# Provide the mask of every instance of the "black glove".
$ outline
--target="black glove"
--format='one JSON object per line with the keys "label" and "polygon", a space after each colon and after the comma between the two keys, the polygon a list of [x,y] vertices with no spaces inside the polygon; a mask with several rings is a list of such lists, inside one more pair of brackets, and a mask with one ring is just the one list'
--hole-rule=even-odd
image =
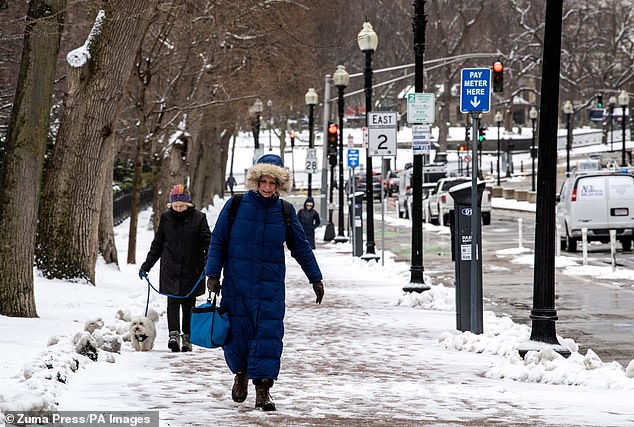
{"label": "black glove", "polygon": [[312,283],[314,292],[315,292],[316,298],[316,304],[321,304],[324,294],[324,287],[322,281],[320,281]]}
{"label": "black glove", "polygon": [[210,292],[214,292],[215,294],[219,295],[221,290],[220,280],[217,278],[212,277],[208,277],[207,280],[207,288]]}
{"label": "black glove", "polygon": [[138,274],[140,279],[143,279],[147,277],[148,273],[142,269],[139,269],[139,270]]}

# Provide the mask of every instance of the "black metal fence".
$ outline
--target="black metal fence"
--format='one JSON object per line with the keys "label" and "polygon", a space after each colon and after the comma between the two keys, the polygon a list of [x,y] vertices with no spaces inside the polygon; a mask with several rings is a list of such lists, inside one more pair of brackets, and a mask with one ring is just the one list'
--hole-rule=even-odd
{"label": "black metal fence", "polygon": [[[113,202],[113,217],[115,226],[120,224],[130,216],[132,195],[130,189],[125,191],[122,191],[115,194]],[[153,193],[153,187],[149,187],[141,190],[140,210],[146,209],[152,205]]]}

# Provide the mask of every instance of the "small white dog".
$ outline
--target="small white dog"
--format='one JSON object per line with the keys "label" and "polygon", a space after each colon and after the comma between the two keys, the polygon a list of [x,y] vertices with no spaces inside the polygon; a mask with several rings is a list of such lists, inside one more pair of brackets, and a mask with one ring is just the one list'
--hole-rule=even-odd
{"label": "small white dog", "polygon": [[153,349],[154,344],[156,337],[156,330],[154,320],[148,317],[142,316],[135,316],[131,318],[130,329],[130,339],[132,347],[137,351],[149,351]]}

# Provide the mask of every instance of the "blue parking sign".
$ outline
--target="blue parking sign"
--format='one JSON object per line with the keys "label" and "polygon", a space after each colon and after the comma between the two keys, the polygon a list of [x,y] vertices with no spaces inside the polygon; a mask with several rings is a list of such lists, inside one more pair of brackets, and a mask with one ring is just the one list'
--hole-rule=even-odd
{"label": "blue parking sign", "polygon": [[348,167],[351,168],[355,168],[359,166],[359,150],[357,149],[348,149],[347,152]]}
{"label": "blue parking sign", "polygon": [[490,111],[491,87],[491,70],[488,68],[466,68],[461,70],[461,95],[460,104],[462,113],[473,112],[480,112],[485,113]]}

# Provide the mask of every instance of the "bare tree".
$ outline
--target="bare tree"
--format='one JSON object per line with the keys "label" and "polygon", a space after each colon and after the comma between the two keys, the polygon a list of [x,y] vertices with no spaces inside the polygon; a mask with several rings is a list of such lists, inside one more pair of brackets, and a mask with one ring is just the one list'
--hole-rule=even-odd
{"label": "bare tree", "polygon": [[[52,100],[54,74],[60,42],[66,4],[66,0],[52,1],[33,0],[29,5],[22,57],[16,93],[6,142],[6,151],[2,154],[0,184],[0,277],[0,314],[10,316],[37,317],[33,291],[33,270],[32,265],[38,216],[38,201],[48,128],[48,121]],[[20,205],[19,212],[14,209]]]}
{"label": "bare tree", "polygon": [[99,13],[85,47],[88,54],[84,61],[68,68],[68,85],[58,134],[40,205],[41,212],[36,257],[36,264],[46,277],[94,282],[95,266],[98,249],[98,229],[106,170],[113,167],[109,152],[108,140],[112,133],[122,93],[131,71],[135,53],[149,24],[158,0],[141,0],[133,2],[120,0],[104,3],[105,8]]}

